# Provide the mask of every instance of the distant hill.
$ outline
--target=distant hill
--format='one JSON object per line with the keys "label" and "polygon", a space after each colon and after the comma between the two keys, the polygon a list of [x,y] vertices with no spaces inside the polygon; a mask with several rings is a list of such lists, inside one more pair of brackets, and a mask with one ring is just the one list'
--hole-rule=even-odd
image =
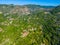
{"label": "distant hill", "polygon": [[44,6],[32,4],[28,4],[30,5],[22,5],[28,7],[32,13],[33,12],[38,10],[41,11],[49,11],[55,7],[56,6]]}
{"label": "distant hill", "polygon": [[14,5],[10,4],[12,5],[0,4],[0,12],[4,13],[4,14],[8,13],[9,14],[17,14],[15,13],[20,14],[29,14],[30,13],[28,8],[26,7],[21,6],[17,5]]}
{"label": "distant hill", "polygon": [[4,4],[0,4],[0,13],[2,13],[7,14],[5,13],[10,14],[19,14],[17,15],[22,14],[22,15],[25,14],[30,14],[32,11],[32,13],[36,11],[48,11],[52,9],[53,8],[55,7],[53,6],[43,6],[31,4],[27,5],[17,5],[9,4],[11,5]]}
{"label": "distant hill", "polygon": [[29,8],[54,8],[56,6],[44,6],[32,4],[27,4],[29,5],[24,5],[22,6],[27,6]]}
{"label": "distant hill", "polygon": [[51,13],[54,14],[59,14],[60,12],[60,5],[52,9]]}

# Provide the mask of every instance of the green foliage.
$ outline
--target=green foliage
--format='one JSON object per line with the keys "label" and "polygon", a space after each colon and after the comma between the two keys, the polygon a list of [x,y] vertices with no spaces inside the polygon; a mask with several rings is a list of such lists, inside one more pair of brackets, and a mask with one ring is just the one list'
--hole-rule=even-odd
{"label": "green foliage", "polygon": [[[54,15],[50,14],[44,14],[44,12],[37,12],[37,13],[29,15],[20,15],[22,16],[16,15],[11,15],[5,16],[1,14],[0,17],[1,17],[0,20],[1,20],[0,23],[0,44],[3,45],[58,45],[60,40],[60,34],[59,36],[60,33],[57,32],[60,32],[60,31],[57,30],[57,27],[59,26],[55,26],[56,24],[55,25],[56,20],[55,22],[56,18],[55,20],[56,17]],[[7,18],[8,17],[10,18]],[[2,22],[2,20],[3,20],[3,21]]]}

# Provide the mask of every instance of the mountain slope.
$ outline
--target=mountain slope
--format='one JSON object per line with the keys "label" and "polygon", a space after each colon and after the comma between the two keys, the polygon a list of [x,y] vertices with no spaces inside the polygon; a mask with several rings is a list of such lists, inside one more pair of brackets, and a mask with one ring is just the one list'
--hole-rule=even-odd
{"label": "mountain slope", "polygon": [[0,7],[0,12],[4,13],[5,15],[6,13],[13,14],[17,14],[15,13],[20,14],[30,14],[29,9],[27,7],[23,7],[18,5],[11,5],[1,4]]}
{"label": "mountain slope", "polygon": [[[0,9],[0,11],[5,12],[3,13],[0,12],[0,45],[60,45],[60,30],[57,30],[58,26],[56,24],[56,18],[57,16],[53,14],[49,13],[48,12],[50,11],[46,12],[46,8],[42,8],[42,9],[38,6],[33,7],[34,9],[34,10],[30,7],[25,6],[13,5],[2,5],[0,8],[4,7],[2,8],[4,9]],[[29,9],[32,9],[34,13],[32,13],[29,11],[32,11]],[[29,13],[28,12],[29,12],[31,13],[29,15],[25,15]],[[4,15],[7,14],[9,15]],[[40,8],[37,8],[38,7]]]}
{"label": "mountain slope", "polygon": [[[60,40],[60,33],[57,32],[60,32],[60,31],[59,31],[55,28],[57,28],[55,25],[55,16],[50,14],[46,14],[43,12],[39,12],[35,14],[25,15],[18,16],[16,15],[9,15],[5,16],[2,14],[0,14],[0,45],[56,45],[60,44],[59,42]],[[19,17],[19,18],[18,19],[18,17]]]}
{"label": "mountain slope", "polygon": [[55,17],[56,15],[59,20],[60,18],[60,5],[56,7],[51,10],[51,13],[55,15]]}
{"label": "mountain slope", "polygon": [[29,14],[35,12],[39,10],[40,11],[47,11],[51,10],[54,6],[45,6],[35,5],[31,4],[33,5],[15,5],[11,4],[11,5],[4,4],[0,4],[0,14],[1,12],[4,13],[15,14],[16,12],[19,16],[19,14]]}

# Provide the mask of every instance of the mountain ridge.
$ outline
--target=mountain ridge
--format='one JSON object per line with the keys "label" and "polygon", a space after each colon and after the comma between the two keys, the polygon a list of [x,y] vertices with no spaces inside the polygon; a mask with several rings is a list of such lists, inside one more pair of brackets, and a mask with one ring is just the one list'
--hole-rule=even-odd
{"label": "mountain ridge", "polygon": [[[44,11],[45,10],[45,11],[49,11],[51,9],[54,8],[54,6],[40,6],[40,5],[29,4],[29,5],[13,5],[13,4],[0,4],[0,12],[4,13],[15,14],[15,13],[20,14],[21,12],[22,14],[30,14],[31,12],[34,12],[38,10],[41,10]],[[15,13],[14,13],[15,10]],[[16,8],[16,7],[18,7]],[[17,9],[18,8],[18,9]]]}

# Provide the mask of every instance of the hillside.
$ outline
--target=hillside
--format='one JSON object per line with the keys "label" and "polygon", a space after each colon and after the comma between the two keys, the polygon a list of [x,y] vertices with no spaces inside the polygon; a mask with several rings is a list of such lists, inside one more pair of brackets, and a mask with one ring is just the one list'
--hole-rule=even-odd
{"label": "hillside", "polygon": [[16,14],[17,12],[18,16],[20,14],[24,15],[22,14],[29,14],[35,12],[39,10],[40,12],[40,10],[43,11],[48,11],[54,7],[55,6],[46,6],[34,5],[17,5],[9,4],[11,5],[4,4],[0,4],[0,13],[9,14]]}
{"label": "hillside", "polygon": [[54,8],[50,11],[51,13],[51,14],[55,15],[57,19],[55,20],[57,20],[56,24],[57,23],[58,26],[59,24],[59,31],[60,29],[60,5]]}
{"label": "hillside", "polygon": [[1,4],[0,7],[0,13],[9,14],[16,14],[16,12],[19,16],[20,12],[22,14],[30,14],[30,12],[28,8],[26,7],[21,6],[17,5],[11,5],[13,4],[9,5],[5,5]]}
{"label": "hillside", "polygon": [[60,10],[60,5],[52,9],[51,13],[59,14]]}
{"label": "hillside", "polygon": [[[55,15],[55,12],[54,14],[49,12],[49,11],[53,12],[53,9],[56,9],[51,7],[50,8],[46,7],[42,6],[44,7],[37,5],[32,5],[34,6],[30,5],[32,6],[28,5],[21,5],[23,6],[17,5],[11,5],[13,4],[9,5],[7,5],[3,4],[5,5],[0,5],[0,45],[60,45],[60,31],[59,29],[58,31],[59,25],[56,24],[57,20],[55,20],[59,17]],[[33,11],[31,11],[32,8]]]}

